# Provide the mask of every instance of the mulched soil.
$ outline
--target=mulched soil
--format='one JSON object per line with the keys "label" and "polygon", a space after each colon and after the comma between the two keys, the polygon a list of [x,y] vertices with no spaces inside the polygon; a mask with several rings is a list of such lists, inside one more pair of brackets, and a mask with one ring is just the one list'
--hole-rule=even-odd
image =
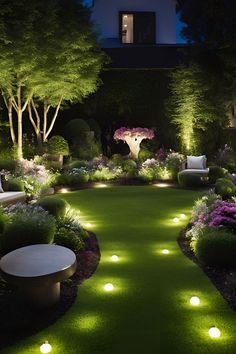
{"label": "mulched soil", "polygon": [[85,239],[85,248],[77,254],[78,265],[75,274],[68,280],[61,283],[61,293],[60,302],[55,306],[42,310],[37,310],[30,308],[29,304],[25,304],[19,301],[17,296],[12,288],[8,288],[5,282],[0,281],[0,350],[8,345],[16,343],[18,340],[23,339],[36,333],[52,324],[64,314],[73,304],[77,296],[78,289],[78,285],[93,275],[100,261],[100,252],[98,243],[95,234],[89,232],[89,237]]}
{"label": "mulched soil", "polygon": [[182,230],[177,240],[180,247],[184,255],[197,264],[210,279],[214,285],[218,290],[221,294],[223,298],[227,301],[230,307],[236,312],[236,269],[234,268],[211,267],[201,264],[196,257],[190,247],[189,241],[185,238],[185,234],[186,230]]}

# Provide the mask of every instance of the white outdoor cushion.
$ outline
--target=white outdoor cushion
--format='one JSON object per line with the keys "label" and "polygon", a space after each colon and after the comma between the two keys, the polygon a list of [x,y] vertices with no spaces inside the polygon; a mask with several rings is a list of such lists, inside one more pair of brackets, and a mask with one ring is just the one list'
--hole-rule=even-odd
{"label": "white outdoor cushion", "polygon": [[205,168],[207,169],[186,169],[181,171],[181,173],[192,174],[208,175],[209,171],[209,168]]}
{"label": "white outdoor cushion", "polygon": [[202,156],[187,156],[187,169],[198,169],[203,170],[201,169],[206,169],[206,156],[204,155]]}

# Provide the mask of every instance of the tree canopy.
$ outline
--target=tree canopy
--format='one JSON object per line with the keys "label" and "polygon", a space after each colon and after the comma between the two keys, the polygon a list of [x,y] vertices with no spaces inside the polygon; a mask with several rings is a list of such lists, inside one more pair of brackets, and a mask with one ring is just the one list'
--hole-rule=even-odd
{"label": "tree canopy", "polygon": [[[38,139],[46,141],[53,128],[61,105],[78,101],[81,102],[84,97],[95,91],[99,83],[99,75],[104,59],[104,55],[96,42],[96,34],[90,21],[90,10],[82,5],[82,1],[72,0],[14,0],[10,1],[0,0],[0,88],[8,110],[12,139],[18,150],[18,157],[22,158],[22,121],[24,112],[28,106],[29,117]],[[13,120],[17,119],[18,136],[15,135],[15,126]],[[50,109],[55,108],[54,112],[50,115]],[[16,115],[12,114],[15,109]]]}

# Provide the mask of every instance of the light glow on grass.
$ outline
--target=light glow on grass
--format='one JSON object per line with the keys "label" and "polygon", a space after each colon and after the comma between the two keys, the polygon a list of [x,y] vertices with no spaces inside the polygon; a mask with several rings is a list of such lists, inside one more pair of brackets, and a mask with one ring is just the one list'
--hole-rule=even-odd
{"label": "light glow on grass", "polygon": [[113,262],[118,262],[119,261],[119,257],[117,255],[113,255],[112,254],[111,259]]}
{"label": "light glow on grass", "polygon": [[104,285],[104,290],[107,292],[113,291],[114,289],[114,287],[112,283],[108,283]]}
{"label": "light glow on grass", "polygon": [[216,327],[214,326],[210,328],[208,332],[209,336],[212,338],[219,338],[221,335],[221,331]]}
{"label": "light glow on grass", "polygon": [[45,343],[40,346],[40,352],[44,354],[50,353],[52,349],[52,346],[47,342],[49,341],[45,341]]}
{"label": "light glow on grass", "polygon": [[61,193],[68,193],[69,191],[69,189],[67,188],[62,188],[58,191]]}
{"label": "light glow on grass", "polygon": [[200,305],[200,298],[196,296],[192,296],[190,299],[190,304],[194,306],[196,306]]}
{"label": "light glow on grass", "polygon": [[166,183],[157,183],[155,184],[152,185],[156,187],[165,188],[170,187],[170,184]]}
{"label": "light glow on grass", "polygon": [[86,223],[83,225],[87,228],[91,228],[93,225],[90,223]]}
{"label": "light glow on grass", "polygon": [[173,218],[173,222],[175,223],[179,223],[180,219],[178,217],[174,217],[176,218]]}
{"label": "light glow on grass", "polygon": [[103,183],[97,183],[99,184],[95,184],[95,188],[106,188],[109,186],[107,184]]}
{"label": "light glow on grass", "polygon": [[84,332],[87,332],[92,331],[99,327],[100,323],[100,316],[96,315],[92,315],[86,314],[88,315],[81,316],[78,318],[77,325],[78,329]]}
{"label": "light glow on grass", "polygon": [[167,249],[164,249],[163,248],[162,253],[166,255],[170,253],[171,252]]}

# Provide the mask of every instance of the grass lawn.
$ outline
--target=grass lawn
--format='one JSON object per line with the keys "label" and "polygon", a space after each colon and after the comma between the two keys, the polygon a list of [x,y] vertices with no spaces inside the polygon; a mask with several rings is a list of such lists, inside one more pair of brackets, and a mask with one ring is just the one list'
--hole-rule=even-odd
{"label": "grass lawn", "polygon": [[[201,195],[197,192],[147,186],[133,186],[131,187],[112,187],[100,189],[92,189],[69,193],[62,196],[74,207],[80,209],[82,221],[91,224],[91,230],[95,232],[99,240],[102,256],[100,264],[94,276],[80,286],[76,303],[59,321],[39,334],[20,342],[16,346],[5,349],[0,353],[9,354],[22,354],[39,353],[39,345],[47,339],[53,347],[52,354],[144,354],[236,354],[236,314],[228,306],[221,296],[201,270],[181,253],[176,241],[179,232],[188,220],[183,220],[176,224],[171,220],[183,213],[189,216],[193,201]],[[221,329],[220,339],[211,339],[208,335],[208,329],[214,325]],[[201,297],[201,305],[195,308],[188,303],[192,294]],[[103,286],[107,283],[113,283],[114,291],[105,293]],[[114,254],[119,256],[119,262],[112,262],[110,258]],[[171,252],[166,255],[160,251],[167,249]]]}

